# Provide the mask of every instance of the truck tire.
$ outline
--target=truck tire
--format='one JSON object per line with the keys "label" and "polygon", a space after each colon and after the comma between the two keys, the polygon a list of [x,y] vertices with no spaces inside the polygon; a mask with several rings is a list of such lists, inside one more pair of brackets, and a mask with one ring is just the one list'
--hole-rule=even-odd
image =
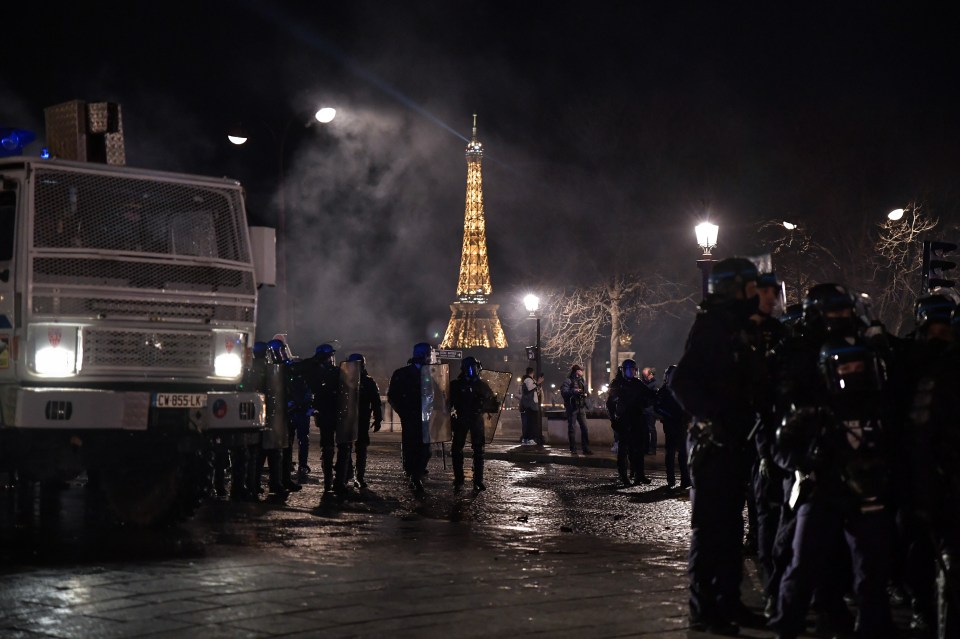
{"label": "truck tire", "polygon": [[193,515],[209,493],[213,472],[212,459],[206,450],[196,450],[183,455],[177,462],[133,468],[112,468],[102,473],[102,487],[112,511],[121,522],[140,527],[151,527],[175,524],[184,521]]}

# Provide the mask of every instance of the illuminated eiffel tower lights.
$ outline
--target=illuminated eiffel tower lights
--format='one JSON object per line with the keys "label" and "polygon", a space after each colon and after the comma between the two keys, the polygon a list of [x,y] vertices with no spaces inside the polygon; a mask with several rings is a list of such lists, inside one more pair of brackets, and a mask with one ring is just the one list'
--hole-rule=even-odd
{"label": "illuminated eiffel tower lights", "polygon": [[485,234],[485,224],[482,187],[482,146],[477,137],[476,113],[473,117],[472,139],[466,147],[467,179],[462,254],[457,292],[458,301],[450,305],[452,313],[440,348],[446,349],[460,349],[476,347],[506,349],[507,343],[497,312],[499,305],[489,303],[489,298],[492,293]]}

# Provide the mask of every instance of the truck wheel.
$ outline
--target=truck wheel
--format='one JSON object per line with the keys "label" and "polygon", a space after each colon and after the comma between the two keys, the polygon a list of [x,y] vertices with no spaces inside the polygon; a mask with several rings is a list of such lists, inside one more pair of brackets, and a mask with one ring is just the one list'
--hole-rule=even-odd
{"label": "truck wheel", "polygon": [[120,521],[137,526],[159,526],[178,523],[192,516],[208,494],[212,479],[212,462],[205,451],[200,450],[184,454],[178,463],[163,465],[159,464],[136,468],[114,468],[104,471],[102,475],[103,489],[109,504]]}

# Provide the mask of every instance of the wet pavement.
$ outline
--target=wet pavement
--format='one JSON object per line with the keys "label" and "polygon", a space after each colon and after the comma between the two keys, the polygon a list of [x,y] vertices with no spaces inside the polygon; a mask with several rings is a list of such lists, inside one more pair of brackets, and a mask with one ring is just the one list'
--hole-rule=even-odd
{"label": "wet pavement", "polygon": [[[426,496],[418,499],[405,487],[399,461],[399,432],[374,434],[367,476],[369,487],[342,503],[323,494],[315,479],[284,502],[243,503],[214,498],[188,523],[157,531],[114,525],[96,504],[89,503],[80,481],[63,490],[24,497],[14,490],[4,491],[0,530],[0,637],[249,637],[432,636],[483,637],[507,633],[559,637],[706,637],[688,629],[686,610],[686,552],[690,503],[684,493],[666,489],[661,452],[647,468],[653,484],[618,490],[613,455],[606,449],[589,458],[554,449],[521,447],[502,439],[489,446],[485,492],[454,495],[449,460],[431,459]],[[744,591],[748,605],[760,605],[755,573],[749,560]],[[744,630],[742,637],[770,637],[771,632]],[[314,449],[310,465],[321,466]],[[16,509],[20,497],[31,507]]]}

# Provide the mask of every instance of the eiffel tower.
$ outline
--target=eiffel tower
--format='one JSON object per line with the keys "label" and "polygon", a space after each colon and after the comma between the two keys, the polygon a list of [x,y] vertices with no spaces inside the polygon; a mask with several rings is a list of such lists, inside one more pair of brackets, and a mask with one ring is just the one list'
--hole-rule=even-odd
{"label": "eiffel tower", "polygon": [[482,146],[477,137],[476,114],[473,114],[472,138],[466,147],[467,181],[462,255],[457,293],[458,301],[450,305],[452,313],[440,349],[461,349],[477,347],[502,349],[508,346],[497,312],[499,305],[488,302],[492,289],[487,255],[482,187]]}

